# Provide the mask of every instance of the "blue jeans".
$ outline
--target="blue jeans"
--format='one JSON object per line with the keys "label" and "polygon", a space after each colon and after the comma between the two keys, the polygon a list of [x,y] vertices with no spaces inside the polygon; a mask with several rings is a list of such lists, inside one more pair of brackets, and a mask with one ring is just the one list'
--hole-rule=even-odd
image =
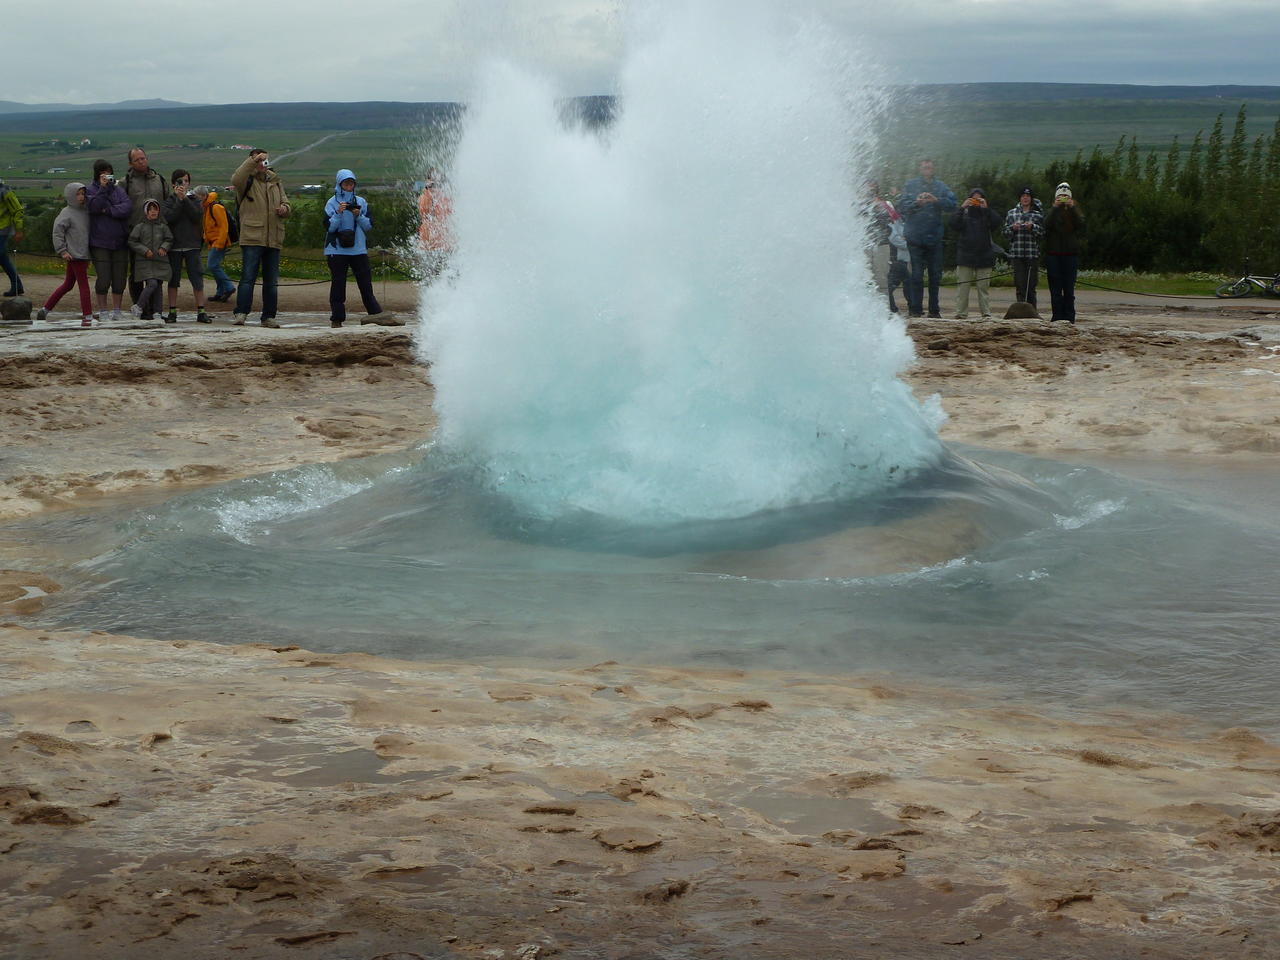
{"label": "blue jeans", "polygon": [[0,238],[0,266],[8,277],[10,282],[10,289],[19,294],[24,292],[21,280],[8,252],[8,247],[11,235],[3,234]]}
{"label": "blue jeans", "polygon": [[1078,255],[1048,254],[1045,259],[1047,281],[1051,296],[1052,309],[1051,320],[1075,323],[1076,318],[1075,303],[1075,287],[1078,269]]}
{"label": "blue jeans", "polygon": [[221,266],[229,247],[220,249],[210,247],[207,259],[207,269],[214,279],[216,284],[215,295],[221,297],[225,294],[229,294],[237,290],[236,284],[232,282]]}
{"label": "blue jeans", "polygon": [[280,249],[257,245],[242,245],[242,275],[237,291],[234,313],[247,315],[252,308],[254,287],[261,266],[262,278],[262,319],[275,319],[277,308],[277,288],[279,276]]}
{"label": "blue jeans", "polygon": [[909,313],[917,316],[923,314],[924,275],[927,268],[929,275],[929,315],[940,315],[939,288],[943,265],[943,243],[940,241],[932,244],[922,244],[908,243],[911,265],[911,275],[909,283],[905,285]]}

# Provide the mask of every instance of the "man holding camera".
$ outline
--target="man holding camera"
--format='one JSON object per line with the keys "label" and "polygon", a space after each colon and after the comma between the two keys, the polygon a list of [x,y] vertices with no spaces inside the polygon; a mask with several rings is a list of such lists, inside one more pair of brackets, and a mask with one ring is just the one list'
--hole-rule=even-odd
{"label": "man holding camera", "polygon": [[911,277],[906,290],[910,317],[920,317],[923,313],[924,276],[927,269],[929,276],[929,318],[940,318],[939,288],[943,266],[944,225],[943,215],[957,209],[957,197],[945,183],[935,178],[935,165],[933,159],[923,159],[919,165],[920,176],[907,182],[899,199],[898,208],[905,220],[905,232],[911,263]]}
{"label": "man holding camera", "polygon": [[232,324],[243,325],[252,306],[254,288],[260,268],[262,275],[262,304],[261,323],[263,327],[278,328],[279,324],[276,320],[280,256],[285,234],[285,220],[292,210],[279,177],[272,168],[265,149],[255,148],[232,176],[232,184],[237,196],[242,258],[242,273],[237,292]]}
{"label": "man holding camera", "polygon": [[[169,188],[165,178],[150,168],[147,154],[143,148],[135,147],[127,153],[129,169],[125,177],[124,188],[132,205],[128,222],[129,231],[144,219],[144,208],[147,200],[155,200],[162,208],[169,193]],[[144,284],[133,275],[136,258],[131,251],[129,288],[135,314],[139,312],[138,303]]]}

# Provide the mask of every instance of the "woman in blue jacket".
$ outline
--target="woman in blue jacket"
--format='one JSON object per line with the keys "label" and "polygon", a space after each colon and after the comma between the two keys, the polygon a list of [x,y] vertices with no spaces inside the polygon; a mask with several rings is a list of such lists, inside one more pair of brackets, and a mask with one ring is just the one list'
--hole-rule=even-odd
{"label": "woman in blue jacket", "polygon": [[354,275],[367,315],[360,323],[399,324],[393,314],[384,313],[374,293],[365,235],[372,227],[367,201],[356,195],[356,177],[350,169],[339,169],[336,175],[335,193],[325,204],[327,233],[324,251],[331,275],[330,303],[331,307],[331,327],[341,327],[346,319],[346,277],[349,268]]}

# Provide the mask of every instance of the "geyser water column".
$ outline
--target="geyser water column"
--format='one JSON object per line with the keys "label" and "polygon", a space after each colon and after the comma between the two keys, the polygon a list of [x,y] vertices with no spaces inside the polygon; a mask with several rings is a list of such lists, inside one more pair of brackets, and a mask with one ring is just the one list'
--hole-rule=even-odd
{"label": "geyser water column", "polygon": [[617,121],[602,134],[565,124],[551,83],[504,61],[484,65],[451,170],[457,242],[456,276],[424,294],[424,352],[432,364],[441,447],[470,465],[523,515],[546,520],[585,513],[647,526],[737,516],[881,492],[940,459],[936,411],[924,411],[897,376],[914,357],[910,339],[868,284],[859,190],[865,165],[873,154],[874,76],[819,23],[760,2],[680,2],[647,3],[629,15]]}

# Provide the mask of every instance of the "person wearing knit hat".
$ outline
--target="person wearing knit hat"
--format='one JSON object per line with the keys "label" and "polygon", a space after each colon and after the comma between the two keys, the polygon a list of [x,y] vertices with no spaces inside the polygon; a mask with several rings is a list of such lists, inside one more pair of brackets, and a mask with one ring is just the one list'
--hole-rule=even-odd
{"label": "person wearing knit hat", "polygon": [[1046,273],[1052,301],[1051,321],[1076,322],[1075,291],[1081,237],[1084,231],[1084,217],[1079,205],[1075,202],[1071,186],[1063,181],[1055,189],[1054,202],[1044,219],[1044,246],[1046,258]]}
{"label": "person wearing knit hat", "polygon": [[1029,304],[1034,308],[1037,304],[1036,291],[1040,251],[1040,241],[1044,232],[1044,219],[1042,203],[1035,197],[1033,188],[1029,185],[1023,187],[1019,194],[1018,204],[1006,213],[1003,232],[1009,242],[1009,262],[1014,275],[1015,296],[1017,300]]}

